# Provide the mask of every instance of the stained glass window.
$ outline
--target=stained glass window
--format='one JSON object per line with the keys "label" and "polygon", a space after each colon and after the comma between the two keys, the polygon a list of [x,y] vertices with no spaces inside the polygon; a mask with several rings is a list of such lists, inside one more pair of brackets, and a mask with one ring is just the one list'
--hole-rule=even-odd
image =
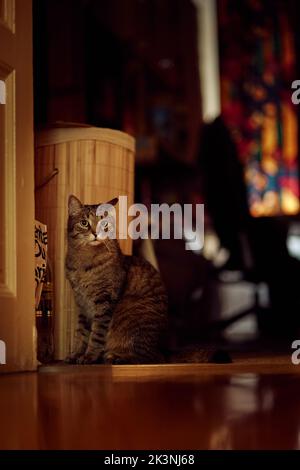
{"label": "stained glass window", "polygon": [[291,85],[296,78],[296,60],[294,36],[291,24],[291,14],[287,1],[277,0],[218,0],[221,85],[222,115],[233,136],[237,146],[239,155],[243,164],[248,193],[249,208],[252,216],[269,216],[287,214],[295,214],[299,212],[298,134],[297,108],[291,101],[292,92]]}

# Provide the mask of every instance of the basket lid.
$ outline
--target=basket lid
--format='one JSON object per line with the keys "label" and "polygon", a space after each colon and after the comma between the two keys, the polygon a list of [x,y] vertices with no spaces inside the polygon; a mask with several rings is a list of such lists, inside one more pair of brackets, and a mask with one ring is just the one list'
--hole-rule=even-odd
{"label": "basket lid", "polygon": [[120,146],[134,152],[135,150],[135,139],[131,136],[121,131],[111,129],[83,126],[77,125],[79,126],[54,127],[36,132],[35,139],[35,143],[36,147],[40,147],[59,144],[73,141],[91,140],[100,141]]}

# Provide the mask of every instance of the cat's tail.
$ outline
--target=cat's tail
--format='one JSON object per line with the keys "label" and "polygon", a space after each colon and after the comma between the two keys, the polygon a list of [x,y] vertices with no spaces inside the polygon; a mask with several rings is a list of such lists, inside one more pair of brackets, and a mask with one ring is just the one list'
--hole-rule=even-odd
{"label": "cat's tail", "polygon": [[220,349],[209,347],[206,348],[198,346],[188,346],[180,349],[171,353],[167,354],[167,363],[209,363],[222,364],[231,363],[232,359],[230,355],[227,351]]}

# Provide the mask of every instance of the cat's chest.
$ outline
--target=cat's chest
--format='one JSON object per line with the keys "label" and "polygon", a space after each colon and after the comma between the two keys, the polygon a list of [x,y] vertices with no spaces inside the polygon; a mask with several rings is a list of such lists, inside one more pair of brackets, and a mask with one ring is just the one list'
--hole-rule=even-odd
{"label": "cat's chest", "polygon": [[76,270],[68,271],[68,278],[70,282],[73,289],[80,290],[83,294],[92,286],[96,285],[101,286],[105,281],[105,276],[102,276],[98,271],[97,273],[92,270],[86,269],[88,270],[81,269]]}
{"label": "cat's chest", "polygon": [[68,278],[70,282],[76,298],[88,301],[89,299],[92,300],[96,296],[98,297],[100,291],[106,290],[110,290],[111,286],[110,285],[109,278],[103,273],[95,272],[92,270],[83,270],[82,269],[78,270],[68,271]]}
{"label": "cat's chest", "polygon": [[72,287],[72,288],[77,306],[88,316],[89,313],[93,317],[95,304],[94,299],[101,288],[101,280],[98,279],[97,282],[87,273],[80,271],[72,271],[68,273],[68,278]]}

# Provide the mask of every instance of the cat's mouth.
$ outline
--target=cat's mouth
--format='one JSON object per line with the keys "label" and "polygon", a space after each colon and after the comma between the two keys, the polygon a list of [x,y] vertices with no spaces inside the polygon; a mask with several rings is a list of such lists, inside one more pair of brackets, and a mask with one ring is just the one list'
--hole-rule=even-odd
{"label": "cat's mouth", "polygon": [[97,246],[101,244],[101,241],[96,239],[94,240],[90,242],[89,241],[89,245],[93,246]]}

